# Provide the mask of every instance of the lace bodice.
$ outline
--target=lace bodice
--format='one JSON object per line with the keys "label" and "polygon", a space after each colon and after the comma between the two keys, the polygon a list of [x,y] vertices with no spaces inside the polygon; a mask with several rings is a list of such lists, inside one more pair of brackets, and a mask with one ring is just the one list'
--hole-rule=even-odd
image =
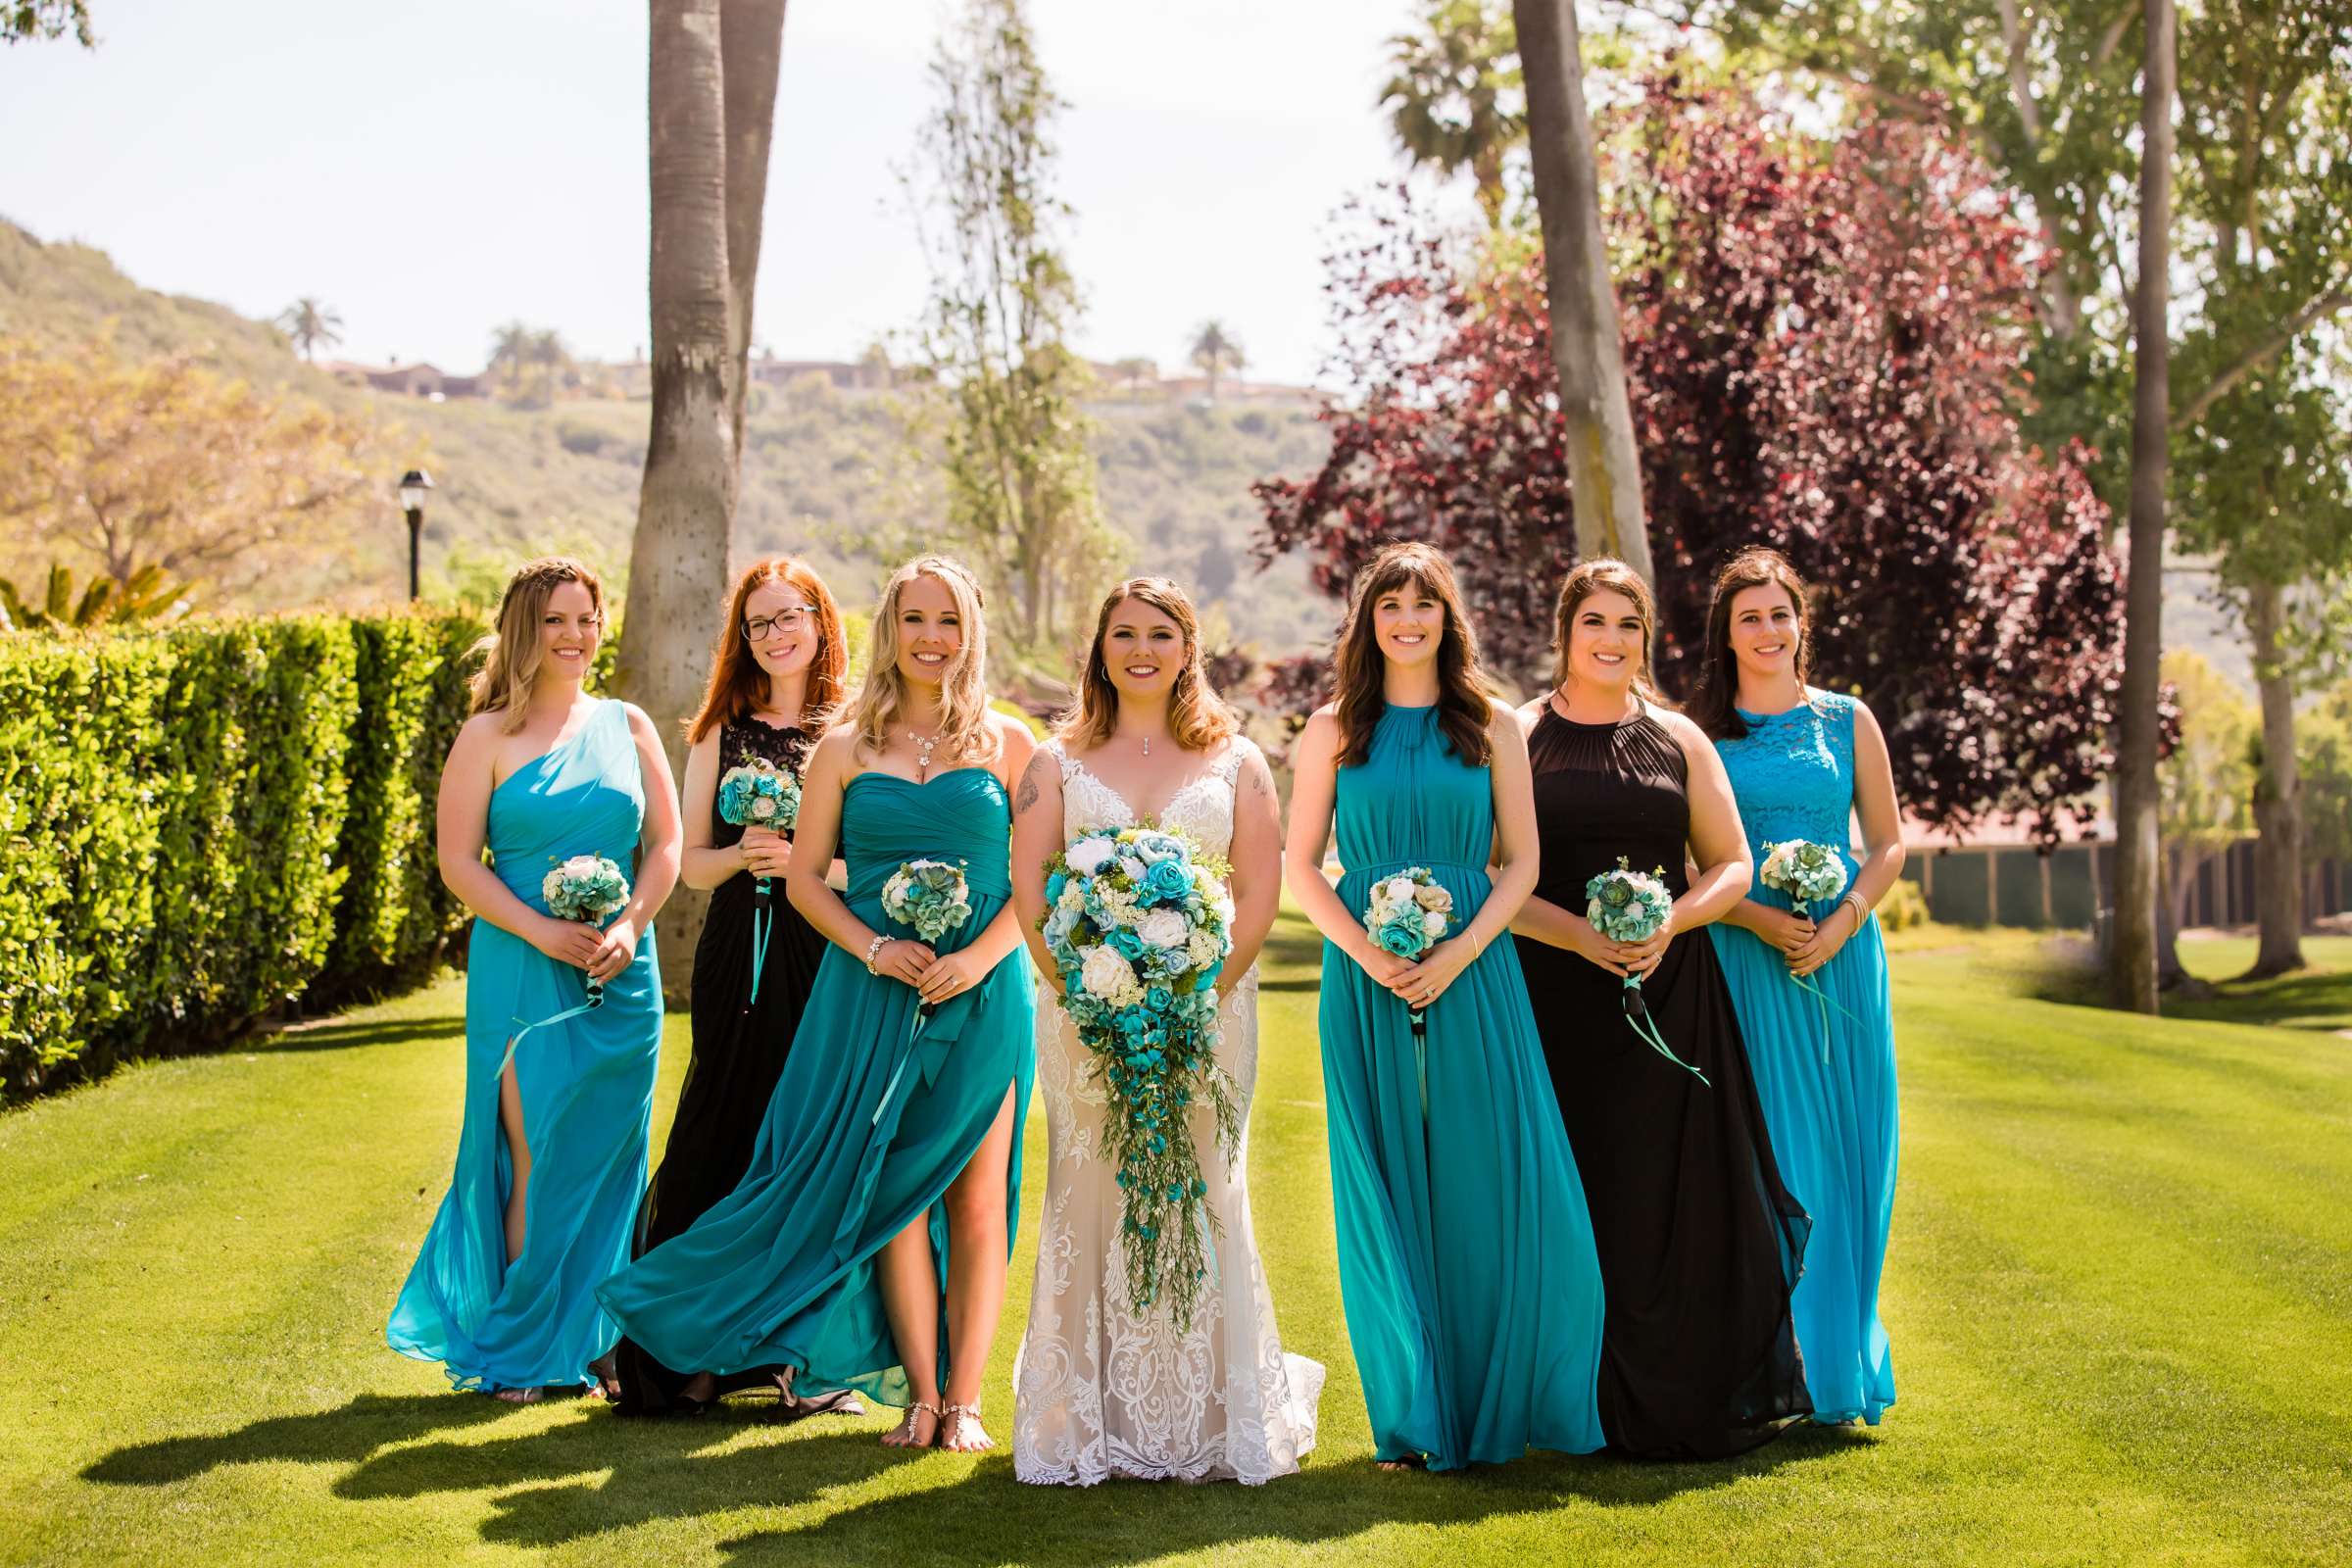
{"label": "lace bodice", "polygon": [[1835,846],[1847,854],[1849,872],[1856,863],[1851,853],[1851,815],[1854,799],[1854,713],[1856,699],[1808,687],[1808,702],[1778,714],[1740,713],[1749,732],[1746,737],[1715,743],[1727,769],[1749,844],[1760,864],[1766,844],[1798,839]]}
{"label": "lace bodice", "polygon": [[[1250,741],[1236,735],[1223,754],[1197,778],[1180,788],[1160,813],[1155,826],[1186,834],[1215,857],[1229,857],[1233,833],[1235,793],[1240,768],[1254,746]],[[1059,762],[1063,786],[1063,816],[1066,837],[1102,829],[1117,830],[1137,824],[1136,812],[1126,800],[1066,750],[1058,740],[1046,748]]]}

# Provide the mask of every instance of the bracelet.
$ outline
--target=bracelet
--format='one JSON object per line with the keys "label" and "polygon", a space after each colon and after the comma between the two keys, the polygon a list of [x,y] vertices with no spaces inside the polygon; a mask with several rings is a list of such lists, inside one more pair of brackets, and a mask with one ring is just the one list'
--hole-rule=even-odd
{"label": "bracelet", "polygon": [[1871,911],[1860,898],[1858,890],[1848,892],[1841,901],[1841,905],[1852,905],[1857,915],[1856,927],[1857,931],[1862,924],[1867,922]]}
{"label": "bracelet", "polygon": [[867,949],[864,957],[864,963],[869,975],[878,975],[874,960],[881,948],[889,942],[890,938],[885,934],[876,934]]}

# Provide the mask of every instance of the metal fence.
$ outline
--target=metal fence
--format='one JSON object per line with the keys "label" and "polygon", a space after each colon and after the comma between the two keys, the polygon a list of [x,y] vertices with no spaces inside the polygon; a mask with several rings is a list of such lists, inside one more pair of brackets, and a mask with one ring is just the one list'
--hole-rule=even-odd
{"label": "metal fence", "polygon": [[[1913,846],[1903,875],[1919,884],[1936,920],[1951,924],[2087,929],[2113,877],[2112,844],[2068,844],[2046,856],[2024,846],[1990,846],[1942,849]],[[2207,857],[2189,872],[2181,922],[2184,927],[2251,924],[2255,919],[2255,841],[2250,836]],[[2331,858],[2312,865],[2305,873],[2304,905],[2307,921],[2352,910],[2352,867]],[[2176,890],[2185,857],[2176,848],[2167,851]]]}

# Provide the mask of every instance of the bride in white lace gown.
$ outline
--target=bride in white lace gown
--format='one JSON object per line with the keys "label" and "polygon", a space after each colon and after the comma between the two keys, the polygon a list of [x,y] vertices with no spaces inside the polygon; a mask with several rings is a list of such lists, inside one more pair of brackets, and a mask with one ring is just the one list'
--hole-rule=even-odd
{"label": "bride in white lace gown", "polygon": [[[1192,1128],[1216,1227],[1213,1263],[1189,1330],[1179,1335],[1167,1305],[1136,1313],[1126,1296],[1120,1192],[1101,1150],[1106,1102],[1053,983],[1040,982],[1037,1053],[1051,1150],[1030,1315],[1016,1363],[1013,1459],[1021,1482],[1090,1485],[1109,1477],[1261,1483],[1295,1472],[1313,1445],[1323,1367],[1282,1350],[1247,1200],[1247,1137],[1228,1172],[1206,1100],[1195,1103]],[[1076,717],[1035,760],[1016,802],[1015,857],[1025,916],[1043,908],[1043,861],[1078,833],[1151,820],[1193,837],[1214,855],[1233,858],[1239,806],[1248,863],[1235,871],[1237,969],[1228,965],[1217,1058],[1238,1085],[1246,1119],[1257,1058],[1255,952],[1270,926],[1279,878],[1279,822],[1265,761],[1204,686],[1191,603],[1165,578],[1125,582],[1104,605]],[[1031,918],[1033,952],[1051,972]]]}

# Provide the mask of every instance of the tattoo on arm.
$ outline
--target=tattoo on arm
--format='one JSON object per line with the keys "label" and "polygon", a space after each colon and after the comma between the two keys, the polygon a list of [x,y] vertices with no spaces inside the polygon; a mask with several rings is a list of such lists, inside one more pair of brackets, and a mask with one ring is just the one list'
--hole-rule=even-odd
{"label": "tattoo on arm", "polygon": [[1039,779],[1041,766],[1047,764],[1048,759],[1042,752],[1033,758],[1029,767],[1025,770],[1014,804],[1015,815],[1025,813],[1037,805],[1041,795]]}

